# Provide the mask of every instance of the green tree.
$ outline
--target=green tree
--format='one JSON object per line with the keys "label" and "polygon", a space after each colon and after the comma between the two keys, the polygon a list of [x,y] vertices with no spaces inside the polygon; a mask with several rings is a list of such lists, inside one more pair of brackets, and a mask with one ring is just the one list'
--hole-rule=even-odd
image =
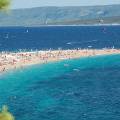
{"label": "green tree", "polygon": [[8,8],[10,4],[10,0],[0,0],[0,10],[4,10]]}

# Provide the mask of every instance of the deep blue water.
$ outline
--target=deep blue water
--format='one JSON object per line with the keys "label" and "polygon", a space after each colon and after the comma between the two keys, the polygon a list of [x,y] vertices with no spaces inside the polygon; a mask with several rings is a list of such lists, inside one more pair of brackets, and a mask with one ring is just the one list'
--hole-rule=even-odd
{"label": "deep blue water", "polygon": [[120,26],[66,26],[68,27],[64,26],[60,27],[56,26],[52,27],[40,27],[36,28],[30,27],[29,28],[25,27],[14,27],[0,28],[0,51],[7,50],[5,51],[24,49],[30,50],[33,49],[33,50],[40,49],[51,49],[49,48],[56,49],[61,48],[65,49],[82,48],[88,48],[88,46],[92,46],[94,48],[98,48],[98,49],[106,47],[111,47],[120,48]]}
{"label": "deep blue water", "polygon": [[[3,105],[8,105],[10,112],[12,112],[17,120],[120,120],[120,53],[115,55],[99,56],[76,59],[50,63],[39,65],[35,65],[7,72],[1,75],[0,76],[0,107]],[[91,45],[94,48],[98,48],[111,47],[120,48],[120,26],[100,26],[88,27],[82,26],[84,27],[52,27],[30,28],[0,28],[0,51],[6,50],[11,51],[9,50],[15,51],[19,49],[50,49],[48,48],[56,49],[61,46],[64,49],[81,47],[79,48],[86,48]],[[69,66],[65,66],[66,63]]]}

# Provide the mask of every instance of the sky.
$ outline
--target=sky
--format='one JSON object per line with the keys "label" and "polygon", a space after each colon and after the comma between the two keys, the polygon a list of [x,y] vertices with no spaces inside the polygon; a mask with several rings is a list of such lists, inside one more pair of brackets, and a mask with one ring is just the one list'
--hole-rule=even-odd
{"label": "sky", "polygon": [[97,5],[103,5],[116,4],[120,4],[120,0],[10,0],[12,1],[11,6],[12,9],[23,8],[39,7],[40,6],[82,6]]}

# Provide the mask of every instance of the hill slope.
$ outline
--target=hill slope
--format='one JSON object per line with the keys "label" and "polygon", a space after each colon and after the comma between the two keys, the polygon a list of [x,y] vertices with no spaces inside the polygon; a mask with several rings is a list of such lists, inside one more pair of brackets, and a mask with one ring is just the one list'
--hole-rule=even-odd
{"label": "hill slope", "polygon": [[66,25],[91,24],[99,24],[99,23],[103,24],[120,23],[120,5],[107,5],[105,6],[92,6],[74,7],[42,7],[26,9],[19,9],[10,11],[9,14],[6,14],[1,12],[0,15],[0,26],[30,26],[49,25]]}

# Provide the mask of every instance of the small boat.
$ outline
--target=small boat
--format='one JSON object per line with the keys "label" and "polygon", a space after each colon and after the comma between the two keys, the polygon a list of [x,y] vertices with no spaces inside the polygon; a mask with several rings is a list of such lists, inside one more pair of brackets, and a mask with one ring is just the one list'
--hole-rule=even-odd
{"label": "small boat", "polygon": [[88,48],[92,48],[92,46],[88,46]]}
{"label": "small boat", "polygon": [[78,69],[73,69],[73,70],[78,72],[80,70]]}
{"label": "small boat", "polygon": [[28,33],[29,32],[28,28],[26,32]]}
{"label": "small boat", "polygon": [[69,42],[66,44],[70,45],[73,43]]}
{"label": "small boat", "polygon": [[113,45],[112,49],[116,48],[114,47]]}

